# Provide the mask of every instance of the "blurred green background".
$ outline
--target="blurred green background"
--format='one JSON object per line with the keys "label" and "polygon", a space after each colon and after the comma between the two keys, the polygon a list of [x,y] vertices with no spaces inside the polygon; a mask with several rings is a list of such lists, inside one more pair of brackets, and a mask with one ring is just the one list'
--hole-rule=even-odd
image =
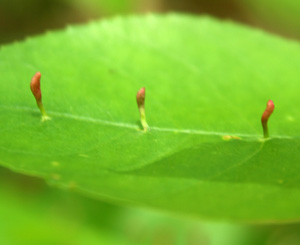
{"label": "blurred green background", "polygon": [[267,225],[233,224],[223,221],[201,221],[164,213],[158,211],[132,207],[120,207],[84,196],[71,190],[61,190],[52,185],[48,186],[45,182],[37,178],[14,173],[4,168],[0,168],[0,194],[1,198],[0,207],[0,244],[10,245],[21,244],[31,245],[48,244],[82,245],[89,244],[156,244],[160,245],[177,244],[204,245],[258,245],[262,244],[273,245],[295,245],[300,244],[300,226],[296,224]]}
{"label": "blurred green background", "polygon": [[[199,221],[183,217],[176,217],[153,210],[130,207],[122,207],[92,199],[73,190],[59,190],[50,183],[50,187],[39,179],[14,173],[4,168],[0,168],[0,244],[198,244],[219,245],[258,244],[279,245],[300,244],[300,226],[296,224],[281,225],[277,224],[267,225],[231,224],[224,221]],[[201,15],[209,15],[219,19],[226,19],[238,22],[288,38],[300,40],[300,0],[184,0],[51,0],[0,0],[0,45],[8,44],[12,42],[21,40],[29,36],[43,33],[50,30],[62,29],[70,24],[81,24],[93,20],[121,15],[155,13],[180,12]]]}

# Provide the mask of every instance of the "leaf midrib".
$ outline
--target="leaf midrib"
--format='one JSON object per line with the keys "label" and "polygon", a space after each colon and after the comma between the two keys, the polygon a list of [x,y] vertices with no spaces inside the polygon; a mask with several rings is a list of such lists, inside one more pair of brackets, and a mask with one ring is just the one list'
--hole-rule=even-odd
{"label": "leaf midrib", "polygon": [[[250,141],[248,140],[261,142],[263,140],[259,135],[251,134],[235,133],[229,132],[220,132],[210,131],[191,129],[186,129],[166,128],[154,126],[150,126],[148,130],[155,131],[164,132],[168,132],[176,134],[204,135],[207,136],[233,136],[244,137],[237,140]],[[115,127],[124,128],[130,129],[143,132],[138,125],[131,124],[122,122],[115,122],[91,117],[81,116],[71,114],[62,112],[48,111],[50,116],[52,115],[54,116],[81,121],[89,123],[93,123],[111,126]],[[0,105],[0,108],[8,110],[27,111],[39,113],[39,110],[35,108],[22,106]],[[297,137],[293,137],[285,135],[274,135],[269,139],[292,139]]]}

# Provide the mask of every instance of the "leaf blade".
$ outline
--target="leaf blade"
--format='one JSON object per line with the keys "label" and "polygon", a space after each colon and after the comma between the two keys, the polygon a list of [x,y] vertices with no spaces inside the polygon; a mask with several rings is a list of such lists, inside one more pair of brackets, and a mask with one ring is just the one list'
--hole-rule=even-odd
{"label": "leaf blade", "polygon": [[[282,221],[299,219],[297,170],[299,135],[297,124],[300,114],[291,104],[299,103],[297,81],[300,77],[298,70],[300,58],[299,45],[230,23],[222,23],[206,18],[171,15],[165,17],[157,16],[121,18],[74,28],[28,40],[23,43],[2,47],[0,69],[7,82],[1,84],[0,115],[2,141],[0,143],[0,160],[2,164],[20,171],[37,175],[63,186],[69,186],[106,199],[170,210],[199,217],[218,218],[265,222],[272,220]],[[42,72],[42,89],[45,108],[53,120],[42,124],[28,88],[31,76],[38,70]],[[261,141],[262,135],[259,119],[269,96],[275,101],[276,109],[270,120],[270,133],[273,138],[269,141]],[[137,90],[144,85],[147,89],[146,113],[150,130],[146,133],[139,130],[138,113],[135,98]],[[266,199],[272,203],[272,208],[265,206]],[[220,207],[220,201],[224,205],[226,213]],[[227,136],[240,136],[236,140]],[[282,203],[277,196],[285,197]],[[283,205],[287,209],[282,212]]]}

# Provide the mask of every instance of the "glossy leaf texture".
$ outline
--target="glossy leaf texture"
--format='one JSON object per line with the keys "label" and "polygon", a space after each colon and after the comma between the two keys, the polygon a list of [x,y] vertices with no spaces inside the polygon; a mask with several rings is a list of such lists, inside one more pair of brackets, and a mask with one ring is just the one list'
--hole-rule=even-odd
{"label": "glossy leaf texture", "polygon": [[[128,205],[148,207],[194,217],[214,219],[226,219],[253,222],[288,222],[300,219],[299,136],[300,111],[299,113],[300,44],[229,22],[220,22],[207,17],[196,17],[172,14],[166,16],[126,17],[91,23],[84,26],[70,27],[65,30],[29,39],[24,42],[2,47],[0,53],[0,69],[2,80],[0,87],[0,163],[16,171],[42,177],[59,186],[67,186],[98,198]],[[42,74],[41,86],[45,108],[52,120],[41,123],[41,117],[29,88],[30,79],[39,70]],[[146,132],[142,131],[135,96],[140,87],[146,87],[146,116],[150,129]],[[269,121],[270,140],[263,140],[260,119],[269,98],[275,102],[275,110]]]}

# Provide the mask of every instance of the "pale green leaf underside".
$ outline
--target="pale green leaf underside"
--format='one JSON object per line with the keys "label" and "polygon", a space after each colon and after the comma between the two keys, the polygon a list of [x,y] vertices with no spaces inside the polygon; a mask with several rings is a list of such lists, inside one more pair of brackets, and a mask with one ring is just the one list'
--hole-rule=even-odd
{"label": "pale green leaf underside", "polygon": [[[268,226],[264,229],[260,226],[239,225],[220,222],[200,222],[196,220],[184,219],[170,216],[160,212],[129,208],[121,208],[88,198],[84,198],[80,195],[69,192],[46,188],[33,178],[16,175],[12,175],[0,167],[0,193],[1,197],[0,208],[1,221],[0,226],[1,231],[0,244],[14,245],[69,244],[75,245],[90,244],[120,245],[181,244],[198,244],[208,240],[210,245],[224,245],[224,241],[229,245],[252,244],[264,244],[262,237],[268,237],[273,226]],[[276,230],[281,229],[286,229],[286,226],[276,226]],[[297,235],[299,229],[292,229],[293,234]],[[26,184],[26,188],[22,185]]]}
{"label": "pale green leaf underside", "polygon": [[[41,176],[60,185],[69,185],[101,198],[166,210],[198,217],[223,218],[251,221],[282,221],[299,220],[300,214],[299,120],[300,45],[227,22],[220,22],[207,18],[169,15],[164,16],[130,17],[92,23],[82,27],[71,27],[61,32],[53,33],[1,48],[0,54],[0,69],[2,80],[0,87],[0,163],[18,171]],[[30,79],[36,71],[41,71],[44,106],[53,120],[42,123],[29,87]],[[136,93],[142,86],[146,86],[146,112],[150,130],[146,134],[140,130],[139,116],[135,100]],[[275,111],[269,123],[272,140],[262,141],[260,118],[268,99],[275,101]],[[226,141],[221,138],[227,135],[238,136],[242,139]]]}

